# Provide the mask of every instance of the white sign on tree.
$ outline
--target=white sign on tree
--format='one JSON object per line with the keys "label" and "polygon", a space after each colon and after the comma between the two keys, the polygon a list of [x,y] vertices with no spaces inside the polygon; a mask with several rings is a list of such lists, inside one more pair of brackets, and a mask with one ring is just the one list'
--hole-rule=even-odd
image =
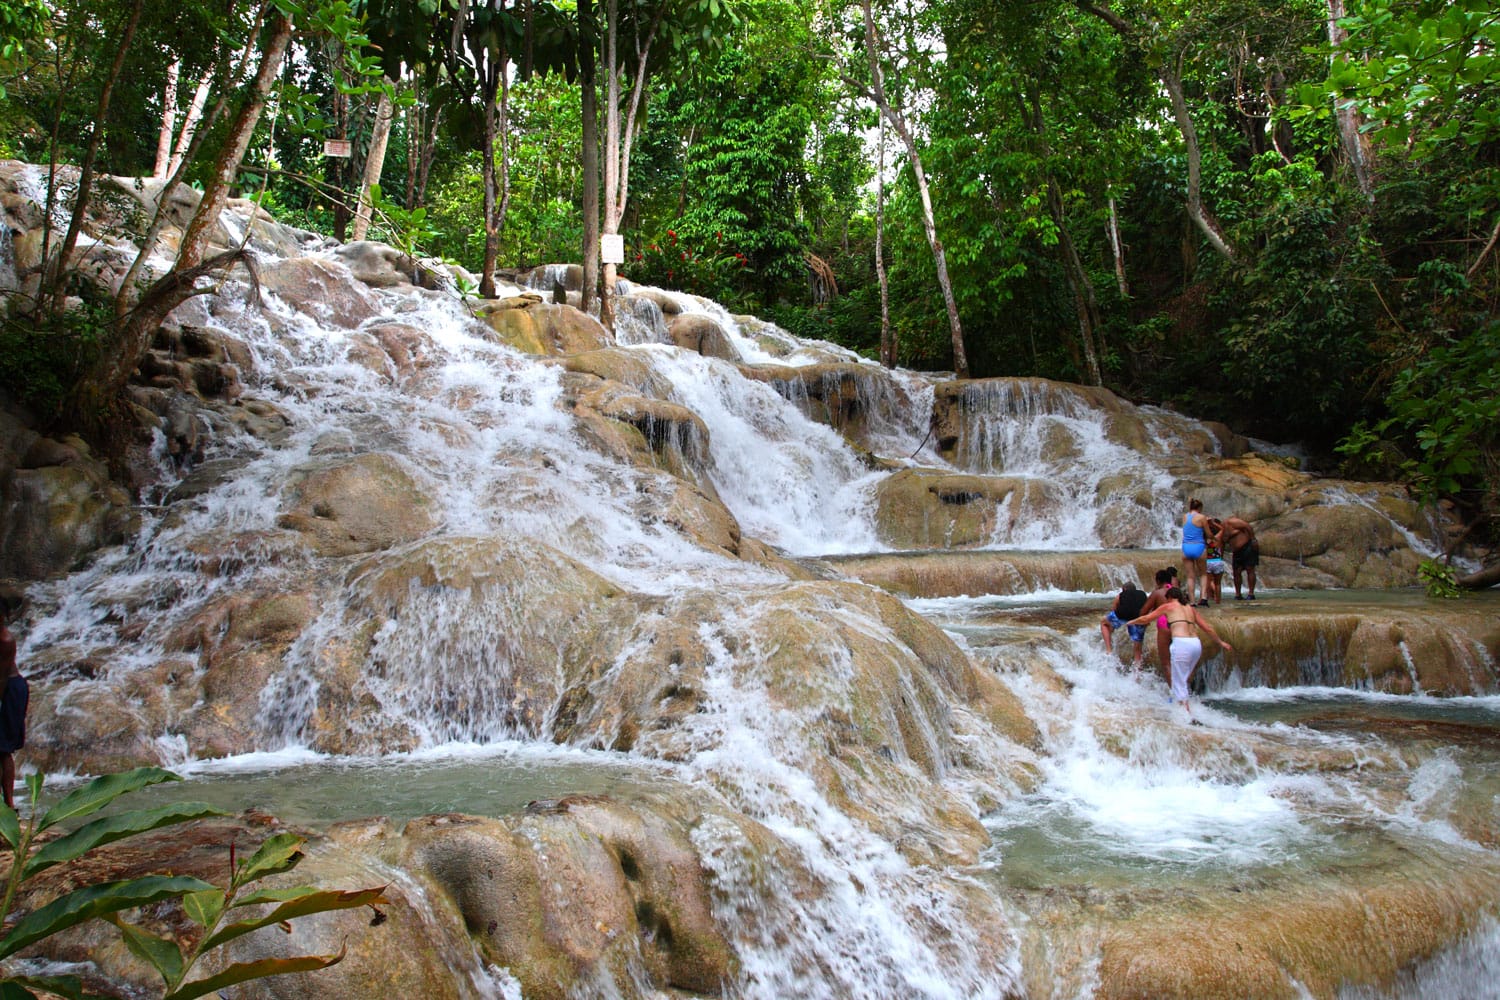
{"label": "white sign on tree", "polygon": [[625,260],[623,234],[602,234],[600,240],[601,262],[605,264],[623,264]]}

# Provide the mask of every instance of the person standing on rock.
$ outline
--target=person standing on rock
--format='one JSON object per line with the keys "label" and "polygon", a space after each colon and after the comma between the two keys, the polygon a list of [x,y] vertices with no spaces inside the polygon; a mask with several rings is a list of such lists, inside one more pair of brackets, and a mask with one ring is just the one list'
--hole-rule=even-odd
{"label": "person standing on rock", "polygon": [[1133,669],[1137,670],[1143,665],[1143,645],[1145,626],[1139,625],[1124,626],[1127,620],[1141,614],[1149,596],[1132,582],[1127,582],[1115,599],[1110,611],[1101,621],[1101,631],[1107,653],[1113,653],[1112,638],[1115,629],[1125,626],[1134,647]]}
{"label": "person standing on rock", "polygon": [[1228,568],[1223,558],[1223,522],[1216,518],[1210,518],[1208,524],[1206,559],[1207,576],[1205,586],[1205,600],[1211,600],[1216,606],[1222,602],[1222,580]]}
{"label": "person standing on rock", "polygon": [[[1202,642],[1194,630],[1201,630],[1211,636],[1226,650],[1232,651],[1233,647],[1218,635],[1212,627],[1187,600],[1181,588],[1173,587],[1166,593],[1167,602],[1161,609],[1168,621],[1171,632],[1170,649],[1171,662],[1170,681],[1172,697],[1182,705],[1193,725],[1202,725],[1193,716],[1189,705],[1191,676],[1202,656]],[[1146,624],[1155,612],[1146,612],[1128,624]]]}
{"label": "person standing on rock", "polygon": [[1208,606],[1202,592],[1206,575],[1206,551],[1208,518],[1202,513],[1202,501],[1193,497],[1189,502],[1188,512],[1183,520],[1181,549],[1185,563],[1186,592],[1191,602],[1201,606]]}
{"label": "person standing on rock", "polygon": [[1259,548],[1253,527],[1246,521],[1235,514],[1224,519],[1220,537],[1224,549],[1232,553],[1232,567],[1236,600],[1246,599],[1242,594],[1242,576],[1248,577],[1248,600],[1254,600],[1257,580],[1256,571],[1259,560]]}
{"label": "person standing on rock", "polygon": [[14,788],[16,775],[14,754],[24,747],[26,717],[29,704],[29,688],[27,680],[20,672],[17,665],[17,642],[9,630],[4,616],[0,616],[0,670],[4,675],[3,692],[0,692],[0,784],[5,804],[15,810]]}

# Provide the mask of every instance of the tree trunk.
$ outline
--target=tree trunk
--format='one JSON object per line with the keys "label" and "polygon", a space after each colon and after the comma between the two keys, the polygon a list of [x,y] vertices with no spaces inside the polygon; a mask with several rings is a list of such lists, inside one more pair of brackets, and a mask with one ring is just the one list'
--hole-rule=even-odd
{"label": "tree trunk", "polygon": [[285,14],[278,13],[272,24],[260,66],[243,105],[229,127],[225,143],[216,161],[197,210],[186,228],[174,270],[186,270],[202,262],[212,229],[217,223],[232,190],[232,186],[272,87],[278,75],[292,35],[293,24]]}
{"label": "tree trunk", "polygon": [[114,61],[104,84],[94,118],[94,128],[80,168],[80,172],[73,213],[67,233],[55,259],[44,271],[43,296],[51,294],[53,311],[60,311],[65,297],[67,261],[75,247],[87,210],[94,172],[93,168],[103,135],[107,113],[111,103],[114,89],[122,73],[127,53],[142,14],[144,0],[136,0],[118,43]]}
{"label": "tree trunk", "polygon": [[889,297],[889,284],[883,253],[884,207],[885,193],[883,181],[885,162],[885,124],[882,118],[879,123],[877,151],[877,184],[875,245],[874,252],[880,299],[881,324],[880,333],[880,355],[882,364],[890,370],[896,366],[897,346],[890,320]]}
{"label": "tree trunk", "polygon": [[1100,325],[1096,294],[1067,226],[1062,192],[1051,169],[1053,154],[1046,132],[1046,125],[1039,92],[1032,88],[1021,110],[1035,134],[1046,170],[1046,183],[1049,212],[1057,230],[1060,249],[1063,255],[1064,272],[1075,302],[1075,311],[1078,323],[1078,337],[1083,354],[1085,376],[1091,385],[1102,386],[1102,375],[1095,343],[1097,330]]}
{"label": "tree trunk", "polygon": [[177,90],[181,64],[180,60],[174,59],[167,67],[162,100],[162,121],[158,136],[156,156],[152,176],[154,180],[162,180],[168,177],[172,146],[176,130],[177,100]]}
{"label": "tree trunk", "polygon": [[960,320],[946,264],[946,254],[937,233],[928,183],[914,136],[906,126],[904,118],[886,97],[876,42],[876,30],[871,9],[871,0],[861,0],[865,26],[865,42],[872,78],[873,96],[879,109],[903,143],[913,172],[922,205],[924,230],[933,256],[949,322],[955,375],[962,380],[970,377]]}
{"label": "tree trunk", "polygon": [[[1372,168],[1372,152],[1370,140],[1361,130],[1362,117],[1352,101],[1334,105],[1341,148],[1351,168],[1360,191],[1370,203],[1374,203],[1374,180]],[[1347,32],[1337,22],[1345,16],[1344,0],[1327,0],[1328,19],[1327,24],[1329,43],[1336,48],[1346,40]]]}
{"label": "tree trunk", "polygon": [[379,184],[382,176],[386,151],[394,114],[392,95],[394,84],[388,77],[383,77],[381,90],[361,187],[360,196],[353,227],[352,238],[356,241],[365,240],[373,213],[372,188]]}
{"label": "tree trunk", "polygon": [[92,381],[91,391],[100,402],[117,399],[142,359],[155,329],[165,315],[195,293],[196,279],[237,262],[249,262],[243,247],[206,257],[210,237],[226,203],[237,173],[285,57],[293,31],[292,20],[279,12],[272,23],[258,72],[234,120],[228,126],[226,138],[198,206],[185,229],[173,268],[146,291],[139,302],[125,313],[115,336],[116,348],[107,352],[100,375]]}
{"label": "tree trunk", "polygon": [[1113,258],[1117,284],[1122,298],[1129,298],[1129,291],[1123,254],[1123,246],[1119,230],[1115,198],[1111,195],[1108,200],[1108,210],[1107,235]]}
{"label": "tree trunk", "polygon": [[1086,377],[1090,385],[1102,386],[1102,375],[1096,343],[1097,331],[1100,325],[1096,293],[1067,227],[1060,190],[1054,177],[1048,176],[1048,194],[1049,208],[1058,229],[1059,244],[1064,256],[1065,274],[1074,297],[1080,343],[1083,349]]}
{"label": "tree trunk", "polygon": [[[1235,253],[1212,214],[1203,206],[1201,196],[1201,152],[1195,127],[1183,91],[1180,76],[1166,55],[1161,54],[1158,76],[1168,93],[1176,120],[1184,141],[1189,171],[1186,210],[1194,225],[1198,227],[1213,248],[1228,260],[1235,260]],[[1135,40],[1136,33],[1132,25],[1106,5],[1097,5],[1086,0],[1073,0],[1075,8],[1101,19],[1126,40]]]}
{"label": "tree trunk", "polygon": [[597,117],[597,97],[595,85],[595,57],[592,39],[588,37],[592,26],[593,0],[579,0],[581,108],[583,189],[582,194],[583,228],[582,265],[583,273],[582,306],[585,313],[591,311],[598,291],[600,274],[599,157],[599,139]]}
{"label": "tree trunk", "polygon": [[1500,583],[1500,562],[1472,574],[1457,579],[1456,583],[1461,589],[1478,590],[1490,588]]}
{"label": "tree trunk", "polygon": [[493,298],[495,293],[494,273],[498,254],[499,234],[497,223],[498,188],[495,167],[495,142],[498,131],[496,100],[497,77],[492,83],[487,81],[484,90],[484,125],[482,149],[483,155],[483,222],[485,234],[483,261],[479,293],[482,298]]}
{"label": "tree trunk", "polygon": [[[651,50],[667,5],[658,4],[644,39],[638,40],[636,48],[635,75],[623,124],[621,118],[621,72],[618,53],[618,0],[608,0],[606,28],[605,64],[608,79],[606,87],[606,116],[604,166],[604,204],[603,233],[615,235],[620,233],[628,201],[629,167],[634,141],[640,130],[639,113],[649,71]],[[601,318],[607,327],[613,327],[607,308],[607,297],[616,279],[616,264],[604,264],[603,284],[605,297],[601,303]]]}
{"label": "tree trunk", "polygon": [[1195,126],[1188,108],[1178,72],[1164,59],[1159,70],[1159,76],[1168,92],[1178,125],[1183,137],[1188,166],[1188,183],[1186,195],[1186,208],[1190,219],[1199,229],[1216,252],[1232,262],[1237,255],[1224,236],[1218,222],[1202,203],[1201,190],[1201,152]]}
{"label": "tree trunk", "polygon": [[167,177],[176,172],[186,155],[186,151],[192,146],[202,119],[204,110],[211,87],[211,76],[206,73],[195,89],[192,101],[184,116],[181,128],[176,138],[166,171]]}

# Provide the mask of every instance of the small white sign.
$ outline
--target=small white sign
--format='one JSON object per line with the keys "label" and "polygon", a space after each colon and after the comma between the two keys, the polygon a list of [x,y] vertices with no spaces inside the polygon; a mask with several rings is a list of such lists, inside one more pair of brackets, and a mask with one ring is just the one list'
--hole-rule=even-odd
{"label": "small white sign", "polygon": [[623,264],[625,259],[623,234],[602,234],[600,238],[601,262],[605,264]]}
{"label": "small white sign", "polygon": [[346,158],[351,156],[351,140],[329,139],[324,141],[323,147],[324,155],[328,157],[341,157]]}

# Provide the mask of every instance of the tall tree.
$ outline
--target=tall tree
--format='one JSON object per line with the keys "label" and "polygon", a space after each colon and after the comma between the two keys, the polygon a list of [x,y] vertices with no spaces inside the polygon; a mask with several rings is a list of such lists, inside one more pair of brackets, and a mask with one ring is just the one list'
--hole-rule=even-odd
{"label": "tall tree", "polygon": [[1082,0],[1073,0],[1078,9],[1101,19],[1126,40],[1141,47],[1168,96],[1173,117],[1183,140],[1188,175],[1184,195],[1184,205],[1190,219],[1213,249],[1226,259],[1234,260],[1238,252],[1230,242],[1220,221],[1204,203],[1202,176],[1202,151],[1197,126],[1187,100],[1183,82],[1184,46],[1165,29],[1169,27],[1159,15],[1152,18],[1151,28],[1144,28],[1116,12],[1109,6]]}
{"label": "tall tree", "polygon": [[[729,3],[718,0],[606,0],[602,61],[605,77],[605,125],[603,155],[603,234],[619,234],[628,202],[632,149],[644,124],[646,91],[649,78],[666,62],[657,55],[664,50],[681,62],[721,46],[723,34],[739,23]],[[613,287],[616,265],[605,264],[603,277],[605,288]]]}
{"label": "tall tree", "polygon": [[893,52],[886,44],[884,34],[877,25],[871,0],[860,0],[859,7],[862,20],[862,44],[869,76],[865,82],[852,75],[845,75],[847,81],[872,101],[905,149],[921,204],[923,228],[934,263],[948,321],[954,370],[958,378],[969,377],[969,366],[961,322],[948,268],[946,251],[938,234],[930,189],[916,133],[903,107],[887,85],[887,67],[894,67]]}

